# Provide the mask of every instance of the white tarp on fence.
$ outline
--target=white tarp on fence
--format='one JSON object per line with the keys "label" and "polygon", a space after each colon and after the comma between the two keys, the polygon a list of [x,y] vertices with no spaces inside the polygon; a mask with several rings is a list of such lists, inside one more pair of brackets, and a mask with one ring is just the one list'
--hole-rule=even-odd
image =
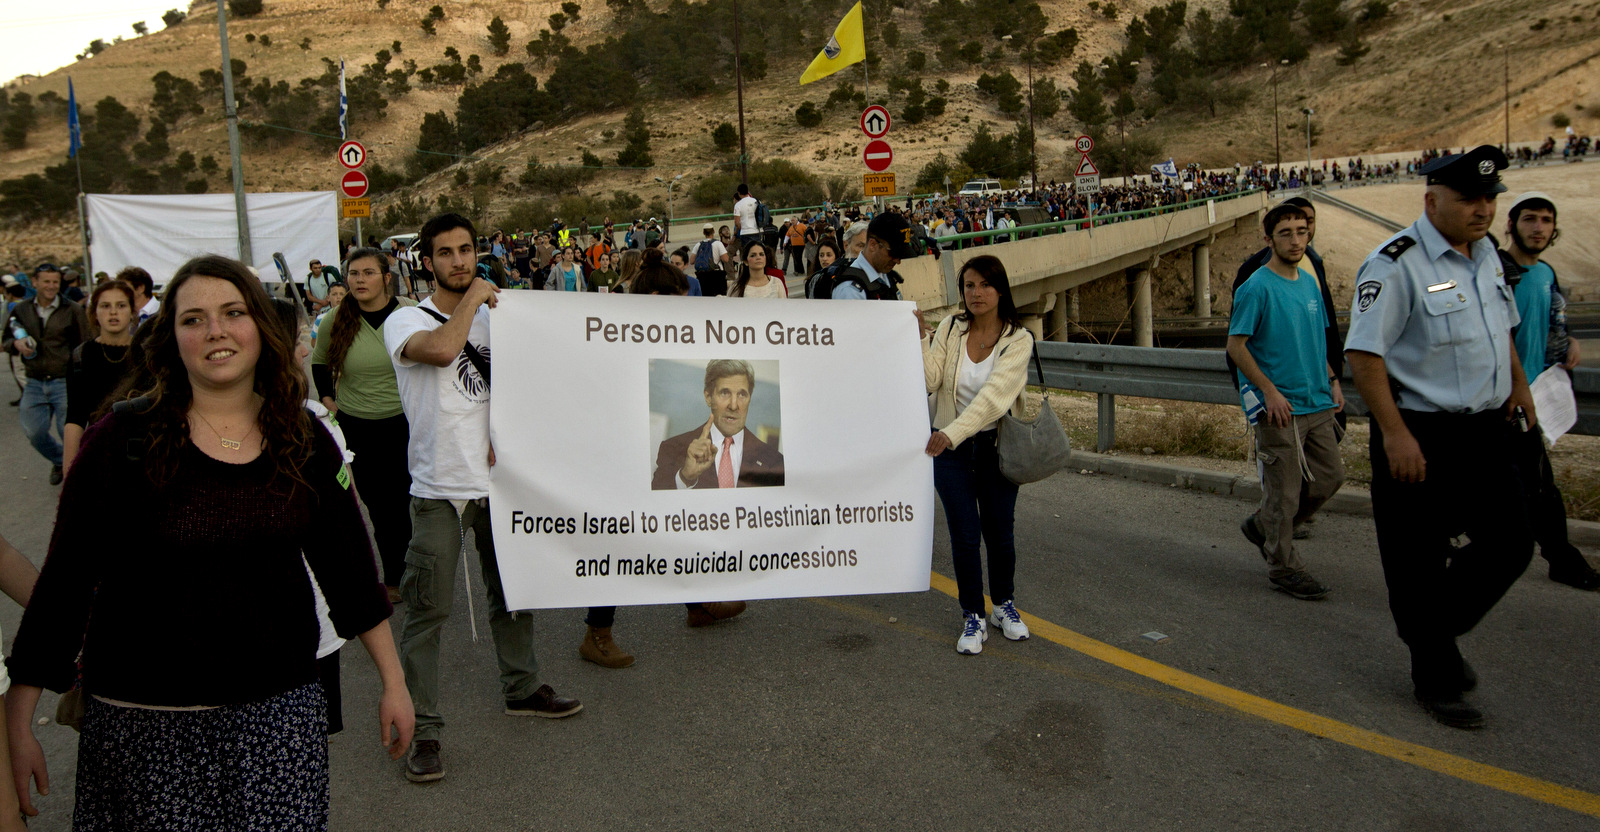
{"label": "white tarp on fence", "polygon": [[[87,195],[88,219],[91,240],[90,251],[94,270],[114,274],[126,266],[140,266],[149,272],[157,285],[163,285],[185,261],[204,253],[238,257],[238,234],[232,193],[191,195]],[[338,262],[338,206],[335,192],[306,192],[246,194],[252,245],[253,263],[264,281],[279,281],[279,275],[271,260],[274,252],[282,252],[297,278],[313,257],[329,265]]]}

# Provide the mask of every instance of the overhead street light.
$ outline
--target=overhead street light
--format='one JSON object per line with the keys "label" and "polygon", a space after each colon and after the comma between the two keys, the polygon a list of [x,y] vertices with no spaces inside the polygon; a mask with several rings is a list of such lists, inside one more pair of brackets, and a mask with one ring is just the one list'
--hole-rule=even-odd
{"label": "overhead street light", "polygon": [[[1027,53],[1028,81],[1028,107],[1030,135],[1030,192],[1033,199],[1037,203],[1037,183],[1038,179],[1034,113],[1034,99],[1032,66],[1034,45],[1038,35],[1031,35],[1028,40]],[[1008,34],[1002,37],[1002,41],[1009,42],[1013,41],[1013,36]]]}
{"label": "overhead street light", "polygon": [[1275,64],[1263,63],[1259,65],[1264,68],[1271,65],[1272,71],[1273,105],[1274,119],[1275,166],[1281,169],[1281,152],[1277,84],[1277,67],[1281,65],[1286,66],[1290,63],[1288,59],[1282,59]]}
{"label": "overhead street light", "polygon": [[674,210],[674,204],[673,189],[676,183],[684,178],[684,174],[680,174],[669,180],[665,180],[661,177],[654,177],[654,181],[658,183],[666,182],[669,194],[669,220],[663,234],[663,240],[670,243],[670,232],[673,224]]}

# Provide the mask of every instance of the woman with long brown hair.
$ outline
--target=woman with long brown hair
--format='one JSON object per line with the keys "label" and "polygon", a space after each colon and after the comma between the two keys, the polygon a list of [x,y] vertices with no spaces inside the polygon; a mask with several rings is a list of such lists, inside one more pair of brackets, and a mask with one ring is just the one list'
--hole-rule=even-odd
{"label": "woman with long brown hair", "polygon": [[70,468],[81,444],[82,436],[112,392],[117,389],[135,366],[129,361],[138,310],[134,308],[134,289],[126,280],[102,281],[90,294],[87,308],[96,333],[96,337],[74,349],[68,375],[68,407],[63,431],[64,465]]}
{"label": "woman with long brown hair", "polygon": [[760,242],[752,242],[743,252],[736,282],[728,291],[729,297],[769,298],[788,298],[784,273],[771,263],[772,259],[766,245]]}
{"label": "woman with long brown hair", "polygon": [[[926,389],[934,398],[933,431],[925,449],[934,459],[935,486],[945,510],[964,621],[956,649],[963,654],[980,654],[991,624],[1008,640],[1026,640],[1030,634],[1014,605],[1015,542],[1013,517],[1019,488],[1000,472],[997,448],[998,421],[1009,412],[1020,416],[1033,340],[1014,303],[1005,266],[992,254],[973,258],[961,267],[962,312],[944,319],[923,345]],[[987,551],[992,614],[986,619],[980,539]]]}
{"label": "woman with long brown hair", "polygon": [[399,601],[398,587],[405,568],[404,557],[412,532],[409,508],[411,481],[407,457],[409,425],[403,411],[393,364],[384,346],[384,324],[392,312],[411,301],[397,298],[387,256],[379,249],[365,248],[354,250],[344,266],[350,297],[321,322],[312,357],[312,371],[318,398],[330,411],[336,412],[353,456],[359,496],[371,519],[391,604]]}
{"label": "woman with long brown hair", "polygon": [[[168,284],[160,312],[146,324],[136,400],[90,427],[63,493],[51,546],[7,662],[14,684],[6,703],[13,767],[26,813],[37,813],[27,796],[28,779],[49,790],[43,750],[31,731],[41,688],[66,692],[81,674],[85,705],[77,762],[75,829],[184,828],[326,829],[329,807],[326,707],[317,674],[318,629],[311,581],[314,573],[339,636],[363,640],[384,685],[378,709],[382,741],[396,760],[409,744],[415,717],[387,622],[390,612],[338,447],[305,407],[307,383],[296,369],[294,347],[260,283],[242,263],[207,255],[187,262]],[[103,506],[124,503],[130,493],[144,495],[145,524],[139,536],[103,519]],[[269,598],[272,613],[264,615],[246,601]]]}
{"label": "woman with long brown hair", "polygon": [[639,272],[643,261],[643,250],[630,248],[623,251],[616,257],[617,269],[619,276],[612,288],[613,292],[631,292],[631,282]]}

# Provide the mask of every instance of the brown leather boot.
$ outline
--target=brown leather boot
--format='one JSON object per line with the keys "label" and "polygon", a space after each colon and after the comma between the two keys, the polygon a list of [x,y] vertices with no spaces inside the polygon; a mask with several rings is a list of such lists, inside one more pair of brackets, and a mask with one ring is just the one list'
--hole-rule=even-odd
{"label": "brown leather boot", "polygon": [[689,606],[687,612],[687,626],[692,627],[703,627],[712,625],[737,616],[746,610],[748,604],[742,600],[733,602],[708,602]]}
{"label": "brown leather boot", "polygon": [[580,655],[583,659],[605,667],[615,669],[626,668],[634,663],[635,657],[621,649],[612,638],[611,627],[597,628],[589,625],[586,635],[579,648]]}

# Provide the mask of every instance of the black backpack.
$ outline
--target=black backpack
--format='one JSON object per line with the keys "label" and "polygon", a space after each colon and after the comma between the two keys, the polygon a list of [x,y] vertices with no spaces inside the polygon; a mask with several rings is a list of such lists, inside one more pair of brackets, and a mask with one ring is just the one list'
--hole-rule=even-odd
{"label": "black backpack", "polygon": [[868,300],[900,300],[900,293],[896,287],[904,281],[896,271],[889,272],[890,283],[871,280],[863,270],[840,261],[819,272],[807,282],[806,297],[810,299],[832,299],[835,288],[846,283],[852,283],[865,294]]}

